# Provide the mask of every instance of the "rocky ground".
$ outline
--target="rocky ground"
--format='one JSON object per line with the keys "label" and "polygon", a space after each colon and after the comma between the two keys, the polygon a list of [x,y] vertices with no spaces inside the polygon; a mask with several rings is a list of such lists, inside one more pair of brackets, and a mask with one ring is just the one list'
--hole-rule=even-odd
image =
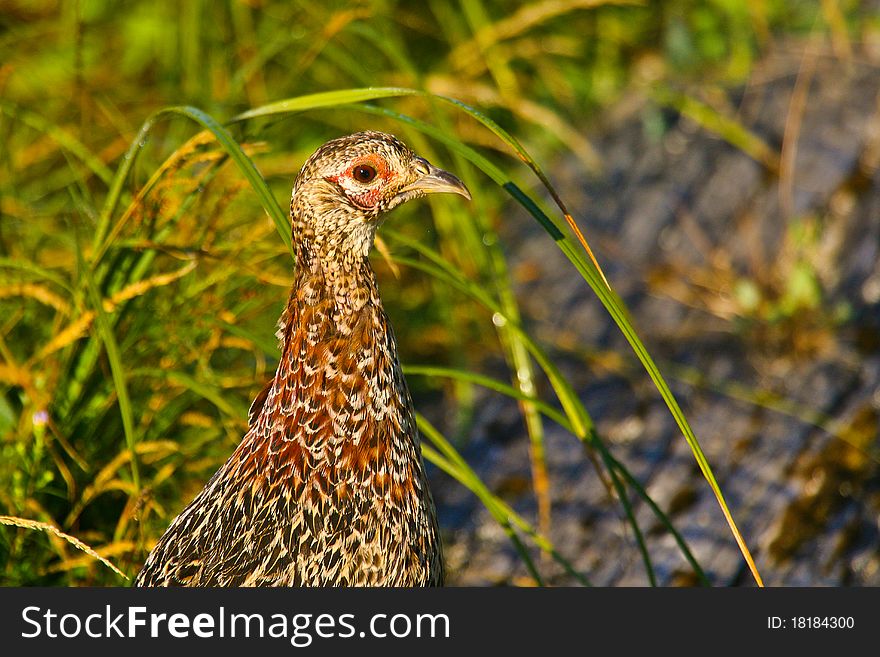
{"label": "rocky ground", "polygon": [[[761,163],[674,111],[657,109],[643,94],[626,99],[591,136],[604,164],[604,173],[587,178],[577,161],[560,161],[551,175],[577,217],[612,283],[632,311],[637,329],[679,398],[768,585],[880,585],[880,483],[877,440],[880,403],[880,104],[880,59],[861,52],[844,61],[826,49],[780,45],[743,88],[726,95],[739,121],[782,156],[777,170],[770,158]],[[671,516],[714,585],[749,585],[753,582],[713,496],[665,405],[639,366],[602,356],[631,352],[592,292],[539,226],[519,211],[503,231],[526,320],[576,387],[607,443]],[[551,483],[554,545],[596,586],[647,585],[644,567],[619,505],[610,498],[578,441],[547,421],[547,455]],[[507,539],[478,501],[435,469],[432,482],[444,527],[451,585],[513,584],[527,581],[527,572]],[[537,513],[529,484],[528,442],[515,402],[486,393],[465,457],[492,488],[532,521]],[[696,581],[669,534],[657,528],[647,507],[637,506],[660,585],[688,585]],[[551,564],[541,564],[553,585],[576,582]]]}

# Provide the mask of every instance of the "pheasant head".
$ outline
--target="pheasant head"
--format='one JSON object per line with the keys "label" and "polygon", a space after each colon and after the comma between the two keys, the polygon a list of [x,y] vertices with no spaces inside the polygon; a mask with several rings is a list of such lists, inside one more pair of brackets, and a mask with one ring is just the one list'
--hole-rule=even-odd
{"label": "pheasant head", "polygon": [[470,200],[470,192],[457,177],[434,166],[411,150],[394,136],[377,132],[360,132],[326,142],[308,159],[295,181],[291,201],[294,241],[300,249],[334,258],[366,257],[373,243],[376,229],[385,213],[409,200],[433,193],[457,193]]}

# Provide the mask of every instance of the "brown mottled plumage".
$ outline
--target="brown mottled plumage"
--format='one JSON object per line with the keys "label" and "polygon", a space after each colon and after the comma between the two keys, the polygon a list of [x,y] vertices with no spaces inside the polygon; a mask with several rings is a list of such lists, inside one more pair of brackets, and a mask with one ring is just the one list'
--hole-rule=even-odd
{"label": "brown mottled plumage", "polygon": [[297,261],[294,284],[278,330],[282,352],[276,373],[251,406],[249,430],[233,454],[169,527],[150,554],[135,583],[140,586],[441,585],[443,565],[435,511],[424,472],[412,402],[400,368],[394,335],[382,306],[368,255],[382,214],[408,200],[434,192],[453,192],[471,198],[459,179],[429,164],[391,135],[365,131],[327,142],[306,162],[293,187],[291,214]]}

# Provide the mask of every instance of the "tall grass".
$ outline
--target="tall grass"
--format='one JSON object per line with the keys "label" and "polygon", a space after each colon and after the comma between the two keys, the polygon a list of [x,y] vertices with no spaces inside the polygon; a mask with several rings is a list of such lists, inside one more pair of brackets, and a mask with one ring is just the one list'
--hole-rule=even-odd
{"label": "tall grass", "polygon": [[[650,544],[635,512],[643,504],[671,534],[699,579],[709,582],[676,526],[598,434],[588,410],[541,343],[524,327],[497,229],[500,219],[538,222],[605,306],[674,415],[757,581],[761,580],[696,436],[588,246],[589,208],[566,208],[546,166],[562,149],[572,152],[587,174],[602,167],[583,131],[592,116],[655,69],[656,99],[690,113],[758,158],[771,158],[763,144],[673,82],[683,79],[739,80],[770,29],[812,28],[816,15],[772,1],[747,9],[683,1],[646,6],[625,2],[539,0],[511,10],[502,2],[352,3],[269,2],[257,8],[233,0],[215,4],[136,2],[120,7],[88,2],[17,6],[5,14],[0,51],[0,239],[0,510],[18,525],[0,528],[0,581],[6,584],[121,584],[125,581],[64,537],[71,536],[132,576],[161,531],[232,449],[245,429],[248,401],[270,375],[277,353],[272,329],[292,276],[286,195],[299,162],[325,138],[366,126],[395,132],[428,157],[457,171],[476,194],[469,214],[441,199],[406,209],[381,234],[401,279],[381,283],[407,359],[408,379],[417,392],[439,382],[459,412],[455,433],[466,435],[475,385],[518,401],[528,442],[538,515],[525,519],[478,477],[444,433],[421,416],[426,457],[476,496],[505,530],[535,582],[542,583],[551,562],[581,584],[589,582],[566,545],[555,545],[544,431],[549,420],[586,444],[628,523],[649,584],[657,582]],[[487,346],[508,364],[509,381],[487,377],[481,364]],[[537,395],[546,379],[553,397]]]}

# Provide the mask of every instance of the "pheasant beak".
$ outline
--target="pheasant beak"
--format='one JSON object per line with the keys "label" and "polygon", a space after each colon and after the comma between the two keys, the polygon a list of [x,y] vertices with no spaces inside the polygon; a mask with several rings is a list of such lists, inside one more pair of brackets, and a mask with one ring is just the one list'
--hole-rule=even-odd
{"label": "pheasant beak", "polygon": [[404,187],[397,193],[396,198],[401,202],[429,194],[436,193],[453,193],[461,195],[468,200],[472,198],[470,192],[461,180],[453,174],[434,166],[424,159],[416,157],[413,163],[413,168],[420,175],[415,181]]}

